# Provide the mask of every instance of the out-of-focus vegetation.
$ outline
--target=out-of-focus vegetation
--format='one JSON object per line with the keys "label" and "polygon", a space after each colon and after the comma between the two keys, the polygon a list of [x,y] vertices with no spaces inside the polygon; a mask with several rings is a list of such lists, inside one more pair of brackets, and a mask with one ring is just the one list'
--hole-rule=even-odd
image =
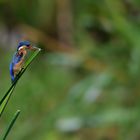
{"label": "out-of-focus vegetation", "polygon": [[60,0],[10,0],[0,0],[0,92],[0,99],[10,84],[9,65],[14,51],[19,40],[26,39],[34,43],[43,49],[42,53],[32,64],[25,74],[20,80],[4,114],[0,121],[0,135],[4,132],[8,122],[15,111],[19,108],[22,112],[17,122],[9,136],[9,140],[89,140],[139,140],[140,138],[140,88],[140,1],[138,0]]}

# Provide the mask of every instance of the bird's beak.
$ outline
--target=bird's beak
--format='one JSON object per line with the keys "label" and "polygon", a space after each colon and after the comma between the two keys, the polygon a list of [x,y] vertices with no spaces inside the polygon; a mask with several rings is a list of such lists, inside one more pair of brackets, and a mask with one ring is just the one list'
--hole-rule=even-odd
{"label": "bird's beak", "polygon": [[31,46],[31,49],[34,50],[40,50],[40,48],[33,46]]}

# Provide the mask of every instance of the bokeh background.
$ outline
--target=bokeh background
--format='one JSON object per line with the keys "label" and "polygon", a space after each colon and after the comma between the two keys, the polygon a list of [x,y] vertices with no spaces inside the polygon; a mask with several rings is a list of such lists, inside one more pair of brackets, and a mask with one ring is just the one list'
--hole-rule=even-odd
{"label": "bokeh background", "polygon": [[0,136],[4,133],[6,128],[14,113],[18,108],[22,111],[7,140],[140,140],[140,0],[9,0],[0,0],[0,92],[0,99],[4,94],[10,85],[9,64],[12,58],[14,52],[19,41],[24,39],[29,40],[37,46],[42,48],[42,51],[25,73],[20,80],[0,121]]}

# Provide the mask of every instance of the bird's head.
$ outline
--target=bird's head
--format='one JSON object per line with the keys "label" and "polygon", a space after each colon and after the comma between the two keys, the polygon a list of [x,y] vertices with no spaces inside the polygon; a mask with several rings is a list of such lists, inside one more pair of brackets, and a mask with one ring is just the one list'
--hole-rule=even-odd
{"label": "bird's head", "polygon": [[19,42],[19,43],[17,47],[17,51],[21,50],[22,49],[30,49],[31,47],[31,43],[28,41],[23,41]]}

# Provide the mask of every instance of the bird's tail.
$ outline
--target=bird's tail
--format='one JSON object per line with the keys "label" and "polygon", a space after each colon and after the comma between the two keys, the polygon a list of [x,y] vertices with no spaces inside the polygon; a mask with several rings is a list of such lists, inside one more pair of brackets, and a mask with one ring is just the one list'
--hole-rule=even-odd
{"label": "bird's tail", "polygon": [[12,62],[10,65],[10,70],[11,82],[13,83],[15,78],[13,69],[14,65]]}

